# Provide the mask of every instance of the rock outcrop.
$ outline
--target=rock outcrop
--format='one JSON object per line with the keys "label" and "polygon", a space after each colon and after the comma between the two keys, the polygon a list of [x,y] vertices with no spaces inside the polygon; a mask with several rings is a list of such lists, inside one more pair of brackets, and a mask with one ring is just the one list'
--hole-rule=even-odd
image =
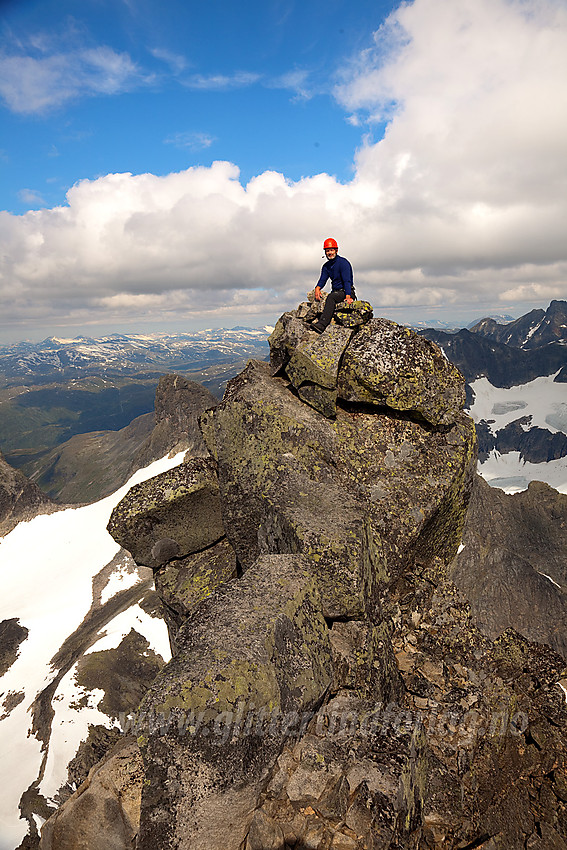
{"label": "rock outcrop", "polygon": [[91,769],[87,778],[67,802],[47,821],[42,830],[40,850],[77,850],[82,847],[91,850],[125,850],[133,847],[138,830],[141,788],[143,779],[143,765],[139,750],[134,739],[127,739],[116,744],[102,761]]}
{"label": "rock outcrop", "polygon": [[112,512],[107,529],[120,545],[129,551],[138,564],[156,568],[175,558],[198,552],[215,544],[224,536],[218,483],[213,461],[208,458],[191,458],[174,469],[132,487]]}
{"label": "rock outcrop", "polygon": [[485,634],[494,639],[506,629],[512,627],[529,639],[548,644],[567,660],[567,564],[565,556],[567,549],[567,497],[542,482],[531,482],[527,490],[511,496],[489,485],[477,475],[465,524],[462,549],[449,568],[451,577],[470,602],[476,625]]}
{"label": "rock outcrop", "polygon": [[502,455],[517,450],[522,461],[533,463],[544,463],[567,456],[567,436],[560,431],[552,432],[546,429],[537,427],[531,427],[532,416],[525,416],[513,421],[495,433],[492,432],[488,423],[484,421],[479,422],[476,427],[479,446],[478,454],[481,461],[485,461],[495,448]]}
{"label": "rock outcrop", "polygon": [[9,465],[0,451],[0,536],[5,535],[21,520],[35,515],[40,509],[45,512],[56,507],[53,502],[37,485],[30,481],[20,472]]}
{"label": "rock outcrop", "polygon": [[[465,404],[464,383],[456,368],[447,360],[437,346],[407,328],[384,319],[371,319],[369,312],[361,309],[358,328],[352,321],[343,328],[340,316],[337,324],[331,324],[320,338],[302,318],[301,304],[297,311],[284,314],[278,322],[270,338],[272,367],[276,370],[283,369],[302,399],[329,418],[335,416],[337,399],[385,407],[418,416],[434,426],[453,423]],[[355,316],[359,302],[354,302],[352,309]]]}
{"label": "rock outcrop", "polygon": [[169,374],[161,377],[156,391],[155,404],[155,426],[150,436],[131,461],[130,474],[171,452],[176,453],[185,449],[192,456],[197,457],[206,456],[207,451],[198,424],[198,419],[207,409],[216,406],[217,400],[214,395],[202,385],[175,374]]}
{"label": "rock outcrop", "polygon": [[[317,338],[302,318],[312,307],[284,315],[272,338],[272,365],[252,361],[228,386],[223,401],[200,420],[209,452],[208,475],[216,480],[223,536],[184,556],[180,540],[199,519],[200,500],[179,498],[166,521],[166,497],[148,509],[148,499],[119,506],[110,526],[147,563],[155,546],[156,585],[170,611],[173,657],[155,678],[131,722],[143,759],[138,850],[308,850],[413,850],[435,848],[502,850],[547,850],[567,847],[567,714],[560,687],[563,658],[509,630],[493,641],[475,627],[467,602],[447,575],[460,541],[473,478],[476,439],[472,421],[462,413],[464,381],[436,348],[384,319],[327,331]],[[342,374],[357,388],[357,400],[341,398]],[[173,489],[167,474],[153,479],[152,494]],[[208,523],[211,502],[203,499],[203,523]],[[356,367],[344,367],[351,350]]]}

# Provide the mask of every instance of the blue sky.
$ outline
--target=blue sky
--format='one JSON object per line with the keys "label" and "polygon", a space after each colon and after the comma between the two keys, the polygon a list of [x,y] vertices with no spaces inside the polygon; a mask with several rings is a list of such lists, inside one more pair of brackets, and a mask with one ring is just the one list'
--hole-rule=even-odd
{"label": "blue sky", "polygon": [[404,322],[437,318],[462,323],[494,312],[518,315],[567,295],[567,9],[564,0],[416,0],[402,3],[342,2],[157,3],[153,0],[15,0],[0,3],[0,299],[0,342],[44,336],[268,324],[300,301],[319,275],[322,239],[333,235],[354,267],[358,293],[372,302],[376,313]]}
{"label": "blue sky", "polygon": [[4,7],[2,34],[4,56],[16,60],[13,71],[22,77],[24,56],[28,61],[27,74],[36,77],[27,88],[20,83],[3,90],[12,108],[2,112],[2,207],[14,213],[64,203],[66,191],[78,180],[116,172],[165,174],[222,159],[238,163],[243,182],[266,170],[282,171],[291,181],[323,170],[347,181],[353,176],[353,152],[361,138],[360,129],[347,122],[343,111],[329,92],[340,66],[368,42],[369,35],[390,11],[393,3],[361,2],[250,2],[243,4],[214,1],[206,3],[99,0],[85,2],[13,0]]}

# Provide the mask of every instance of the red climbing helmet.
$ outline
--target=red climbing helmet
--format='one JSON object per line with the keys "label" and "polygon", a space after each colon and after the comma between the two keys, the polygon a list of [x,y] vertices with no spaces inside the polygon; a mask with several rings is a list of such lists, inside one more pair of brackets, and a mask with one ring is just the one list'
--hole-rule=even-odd
{"label": "red climbing helmet", "polygon": [[338,250],[338,245],[335,239],[331,238],[327,238],[323,243],[323,247],[325,251],[328,249],[333,248]]}

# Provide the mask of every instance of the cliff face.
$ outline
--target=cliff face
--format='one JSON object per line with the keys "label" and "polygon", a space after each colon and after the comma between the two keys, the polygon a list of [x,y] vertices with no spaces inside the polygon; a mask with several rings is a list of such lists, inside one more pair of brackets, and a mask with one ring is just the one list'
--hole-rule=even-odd
{"label": "cliff face", "polygon": [[567,496],[540,482],[532,482],[526,491],[511,496],[491,487],[477,475],[465,524],[462,549],[450,567],[450,576],[469,600],[476,624],[488,637],[495,638],[510,625],[532,640],[547,643],[567,660],[567,563],[564,555],[567,550]]}
{"label": "cliff face", "polygon": [[[109,527],[119,542],[128,542],[137,560],[151,565],[168,615],[174,656],[149,688],[132,723],[142,753],[143,771],[138,847],[221,850],[411,848],[565,848],[567,784],[564,700],[557,684],[564,662],[548,648],[531,644],[511,631],[492,642],[473,626],[469,605],[448,577],[447,568],[457,552],[473,478],[475,443],[473,422],[463,414],[464,381],[433,344],[390,322],[369,319],[368,308],[346,312],[319,338],[305,324],[317,306],[303,305],[281,319],[271,339],[272,365],[252,361],[229,385],[222,403],[202,417],[201,426],[210,454],[143,486],[115,510]],[[96,819],[89,847],[110,846],[111,827]],[[66,841],[90,823],[79,811],[75,828],[67,815]],[[44,831],[41,847],[57,849],[52,825]]]}
{"label": "cliff face", "polygon": [[51,497],[64,504],[91,503],[114,492],[128,480],[133,473],[170,452],[175,453],[184,449],[195,455],[202,455],[206,451],[197,423],[198,416],[216,403],[215,397],[203,386],[176,375],[166,375],[159,379],[155,397],[155,413],[148,413],[136,418],[125,427],[115,431],[93,431],[76,435],[40,457],[34,464],[29,464],[29,474]]}
{"label": "cliff face", "polygon": [[45,510],[54,504],[51,499],[21,473],[9,465],[0,451],[0,535],[6,534],[22,519],[33,516],[38,509]]}

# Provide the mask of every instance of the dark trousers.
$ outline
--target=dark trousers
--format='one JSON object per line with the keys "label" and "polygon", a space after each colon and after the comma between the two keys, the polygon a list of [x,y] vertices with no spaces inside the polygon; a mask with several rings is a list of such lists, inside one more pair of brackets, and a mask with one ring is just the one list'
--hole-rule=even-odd
{"label": "dark trousers", "polygon": [[340,290],[332,290],[327,296],[323,310],[321,315],[315,324],[323,331],[329,324],[335,312],[337,304],[345,300],[346,292],[342,289]]}

